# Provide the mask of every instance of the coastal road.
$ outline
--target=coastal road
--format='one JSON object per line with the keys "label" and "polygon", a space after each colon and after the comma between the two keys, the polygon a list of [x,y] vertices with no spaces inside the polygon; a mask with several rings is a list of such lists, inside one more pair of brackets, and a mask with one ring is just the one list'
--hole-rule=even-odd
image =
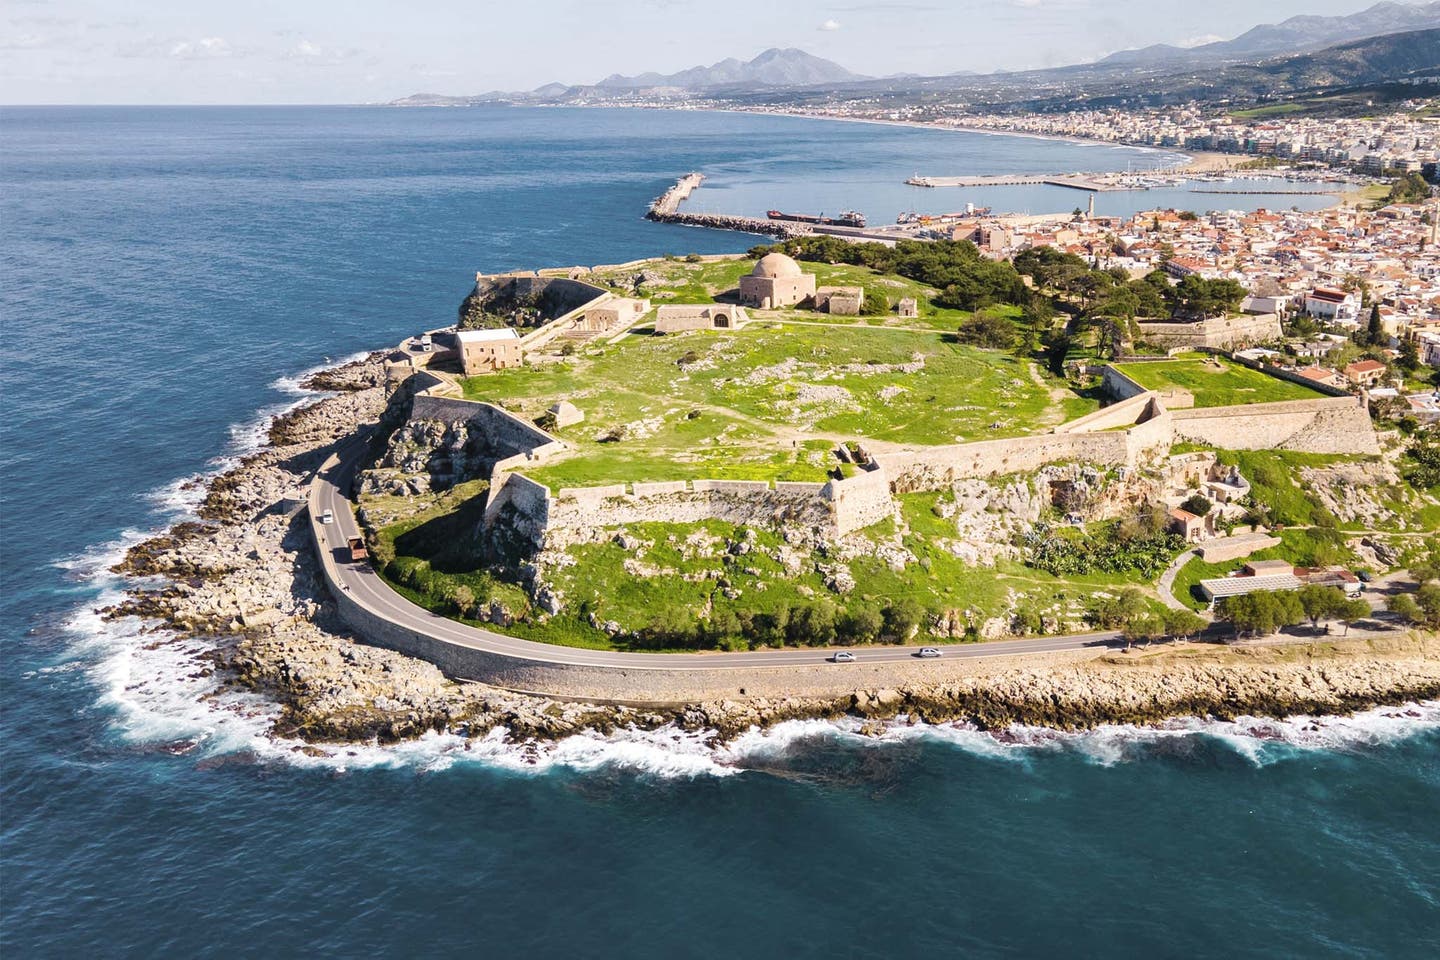
{"label": "coastal road", "polygon": [[[352,563],[348,561],[347,538],[361,535],[345,490],[349,491],[364,442],[346,443],[316,476],[310,499],[311,511],[333,513],[334,523],[326,524],[311,520],[321,551],[334,560],[334,572],[341,589],[376,616],[445,642],[515,658],[555,664],[635,669],[753,668],[759,666],[812,665],[828,660],[834,651],[821,648],[800,648],[730,653],[636,653],[574,648],[530,641],[463,624],[435,614],[407,600],[387,585],[367,562]],[[945,659],[972,658],[1076,650],[1119,645],[1118,633],[1110,632],[939,646]],[[915,659],[920,646],[866,646],[849,648],[859,662],[908,661]]]}

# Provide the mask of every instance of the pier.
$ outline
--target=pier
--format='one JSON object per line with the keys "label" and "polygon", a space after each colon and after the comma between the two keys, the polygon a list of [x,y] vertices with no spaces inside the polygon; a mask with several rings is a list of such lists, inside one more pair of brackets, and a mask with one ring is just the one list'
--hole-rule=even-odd
{"label": "pier", "polygon": [[1050,185],[1091,192],[1105,192],[1144,189],[1143,186],[1120,185],[1103,182],[1085,174],[1063,175],[1036,175],[1016,174],[949,177],[929,177],[915,176],[904,181],[908,185],[931,188],[940,187],[977,187],[1027,185]]}
{"label": "pier", "polygon": [[812,230],[807,224],[736,215],[691,213],[681,212],[679,207],[704,180],[703,174],[693,172],[682,177],[670,188],[652,203],[645,219],[657,222],[729,230],[784,239],[811,234]]}

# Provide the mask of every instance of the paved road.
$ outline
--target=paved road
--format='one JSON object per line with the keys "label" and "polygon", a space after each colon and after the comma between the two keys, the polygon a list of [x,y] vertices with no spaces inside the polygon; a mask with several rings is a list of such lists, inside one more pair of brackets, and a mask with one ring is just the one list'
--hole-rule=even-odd
{"label": "paved road", "polygon": [[[313,524],[322,545],[335,558],[341,588],[370,611],[386,619],[450,643],[518,658],[550,663],[636,669],[747,668],[793,664],[811,665],[826,661],[832,652],[819,647],[730,653],[659,654],[590,650],[533,642],[474,627],[441,617],[413,604],[390,588],[367,563],[349,563],[345,539],[361,535],[348,499],[341,491],[349,489],[363,444],[355,441],[339,450],[339,462],[330,461],[316,478],[311,502],[322,512],[329,509],[336,519],[330,524]],[[950,659],[1075,650],[1116,644],[1119,634],[1112,632],[943,646],[943,657]],[[859,662],[906,661],[915,658],[919,646],[864,646],[850,649]]]}

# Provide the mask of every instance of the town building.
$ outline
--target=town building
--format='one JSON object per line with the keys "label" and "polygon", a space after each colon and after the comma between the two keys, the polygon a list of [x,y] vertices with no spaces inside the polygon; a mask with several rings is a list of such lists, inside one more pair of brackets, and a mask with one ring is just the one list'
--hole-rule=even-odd
{"label": "town building", "polygon": [[1363,387],[1369,387],[1379,382],[1384,378],[1387,368],[1385,364],[1370,358],[1352,363],[1344,367],[1343,373],[1353,384]]}

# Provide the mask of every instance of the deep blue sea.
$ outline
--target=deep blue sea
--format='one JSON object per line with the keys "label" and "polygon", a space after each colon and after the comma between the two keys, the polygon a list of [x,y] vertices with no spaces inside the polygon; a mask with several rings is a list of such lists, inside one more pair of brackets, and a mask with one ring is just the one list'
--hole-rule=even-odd
{"label": "deep blue sea", "polygon": [[128,543],[184,514],[196,496],[183,483],[256,445],[267,414],[297,401],[300,372],[450,320],[476,269],[614,262],[655,254],[745,250],[753,238],[644,223],[645,204],[692,168],[713,175],[700,198],[813,209],[839,202],[888,217],[915,203],[894,186],[906,176],[1153,165],[1156,155],[1112,148],[863,125],[720,114],[553,110],[7,108],[0,112],[0,536],[0,948],[6,957],[1440,957],[1440,707],[1310,723],[1182,724],[1158,732],[1118,728],[1069,737],[1019,730],[1003,740],[965,729],[896,729],[877,742],[831,724],[791,724],[716,752],[695,738],[669,734],[567,741],[532,765],[496,740],[467,744],[450,737],[315,758],[261,736],[269,704],[210,693],[189,646],[93,615],[119,586],[103,572]]}

